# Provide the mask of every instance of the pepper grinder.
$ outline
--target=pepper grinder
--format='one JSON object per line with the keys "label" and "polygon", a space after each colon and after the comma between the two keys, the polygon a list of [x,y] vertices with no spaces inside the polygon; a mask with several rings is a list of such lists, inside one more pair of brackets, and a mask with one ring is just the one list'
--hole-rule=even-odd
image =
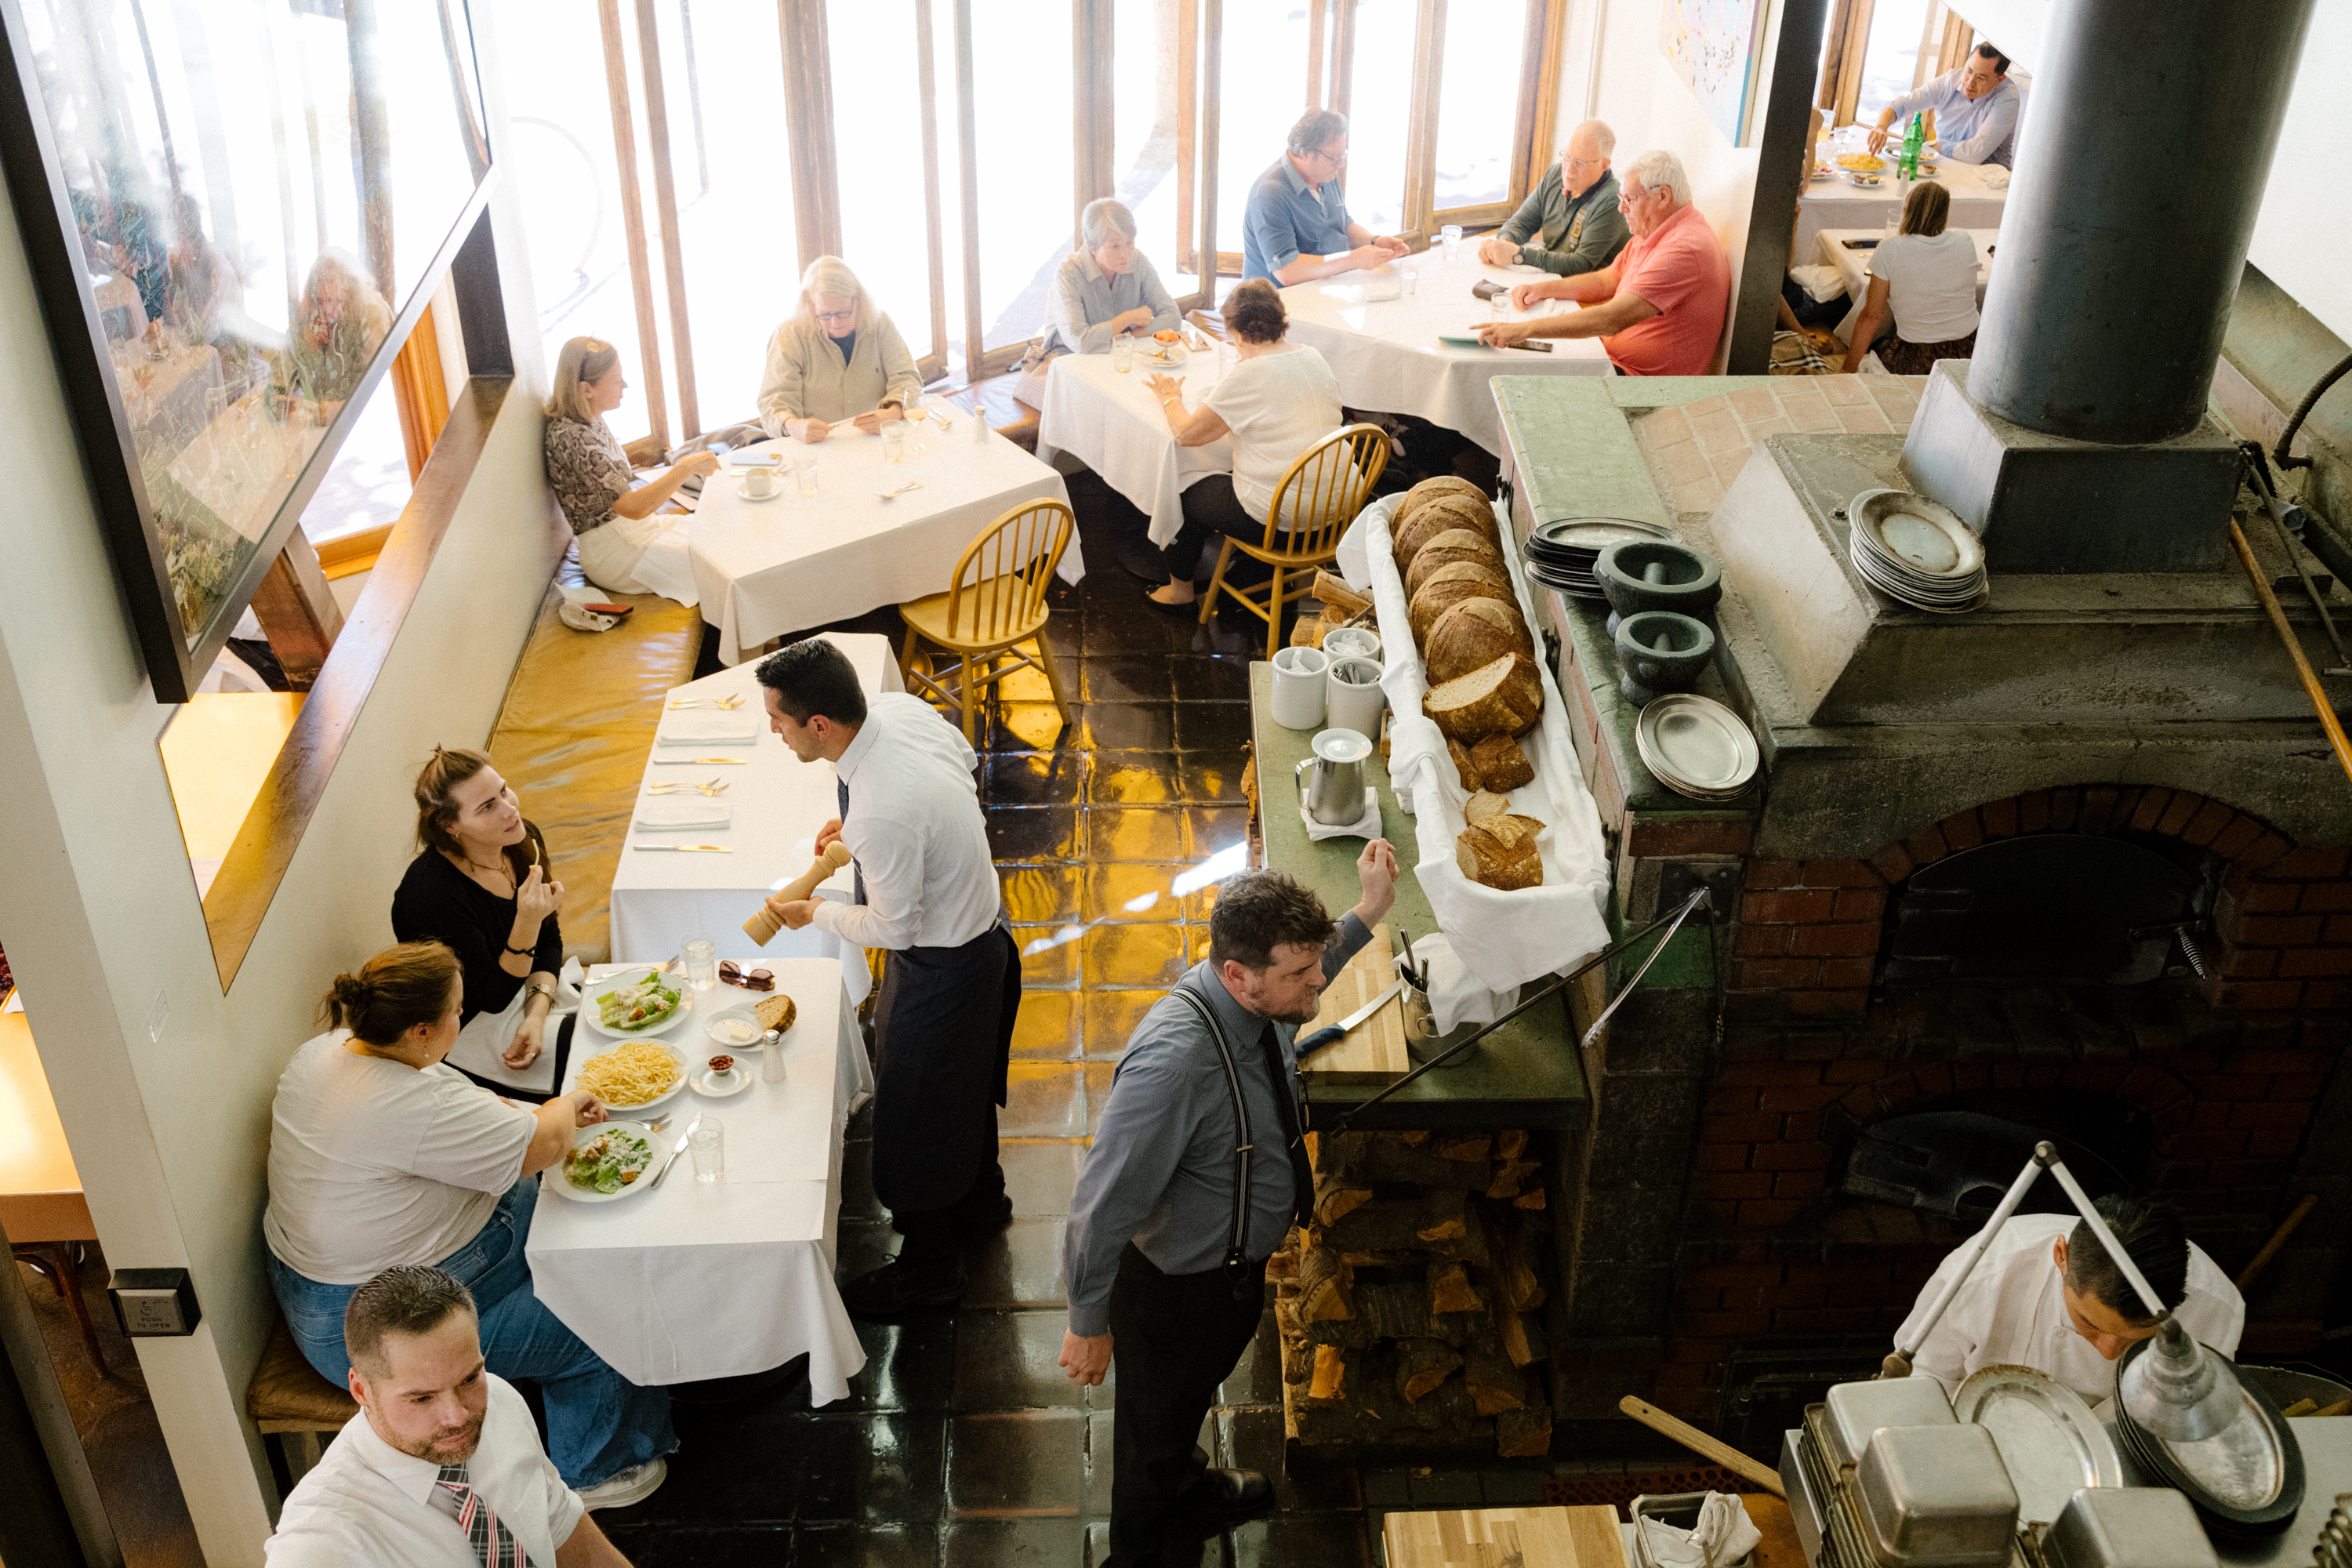
{"label": "pepper grinder", "polygon": [[761,1043],[761,1078],[763,1082],[779,1083],[785,1081],[787,1076],[782,1053],[781,1032],[770,1029],[763,1036]]}

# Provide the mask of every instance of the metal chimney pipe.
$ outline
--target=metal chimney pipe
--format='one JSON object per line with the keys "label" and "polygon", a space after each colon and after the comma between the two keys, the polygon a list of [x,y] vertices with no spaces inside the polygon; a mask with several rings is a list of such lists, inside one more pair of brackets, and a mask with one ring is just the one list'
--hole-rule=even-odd
{"label": "metal chimney pipe", "polygon": [[2115,446],[2158,442],[2188,434],[2202,417],[2314,0],[2057,0],[2021,128],[2017,167],[1969,384],[1969,396],[1991,412],[2035,432]]}

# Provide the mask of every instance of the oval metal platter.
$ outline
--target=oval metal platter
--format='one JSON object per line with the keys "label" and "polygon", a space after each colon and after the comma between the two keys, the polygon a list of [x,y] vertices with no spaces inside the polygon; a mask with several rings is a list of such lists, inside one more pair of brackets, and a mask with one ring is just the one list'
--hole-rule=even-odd
{"label": "oval metal platter", "polygon": [[1958,1421],[1983,1426],[1991,1435],[2018,1494],[2021,1523],[2053,1523],[2075,1489],[2087,1487],[2120,1487],[2123,1483],[2122,1457],[2103,1426],[2078,1394],[2033,1368],[1995,1363],[1981,1368],[1963,1381],[1952,1402]]}

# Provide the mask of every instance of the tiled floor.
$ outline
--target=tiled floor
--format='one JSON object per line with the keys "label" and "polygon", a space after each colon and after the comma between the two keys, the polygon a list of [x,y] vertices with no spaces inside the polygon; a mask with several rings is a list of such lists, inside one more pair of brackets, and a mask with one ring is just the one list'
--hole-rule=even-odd
{"label": "tiled floor", "polygon": [[[988,717],[983,797],[1010,913],[1024,950],[1025,993],[1001,1133],[1016,1221],[967,1257],[971,1281],[961,1311],[860,1331],[870,1359],[845,1402],[811,1412],[803,1389],[735,1406],[682,1408],[672,1479],[645,1508],[600,1516],[637,1564],[1077,1565],[1099,1561],[1108,1503],[1111,1389],[1077,1390],[1055,1365],[1065,1323],[1059,1247],[1086,1138],[1128,1034],[1146,1006],[1204,950],[1217,871],[1242,859],[1247,810],[1239,783],[1248,730],[1246,663],[1264,629],[1205,627],[1151,611],[1118,561],[1118,531],[1141,521],[1087,474],[1070,482],[1091,573],[1058,603],[1050,635],[1077,721],[1064,733],[1041,676],[1015,679]],[[1437,1504],[1440,1481],[1478,1496],[1478,1477],[1426,1478],[1340,1468],[1284,1476],[1277,1362],[1270,1311],[1255,1350],[1225,1384],[1205,1435],[1218,1463],[1258,1468],[1276,1477],[1278,1511],[1200,1545],[1197,1562],[1349,1568],[1376,1561],[1377,1508]],[[845,1273],[871,1268],[896,1247],[869,1184],[870,1144],[853,1123],[840,1256]],[[1534,1500],[1533,1476],[1491,1481],[1496,1500]]]}
{"label": "tiled floor", "polygon": [[1883,375],[1789,377],[1646,414],[1633,420],[1634,431],[1657,488],[1678,513],[1712,511],[1743,468],[1756,442],[1777,432],[1905,435],[1928,378]]}

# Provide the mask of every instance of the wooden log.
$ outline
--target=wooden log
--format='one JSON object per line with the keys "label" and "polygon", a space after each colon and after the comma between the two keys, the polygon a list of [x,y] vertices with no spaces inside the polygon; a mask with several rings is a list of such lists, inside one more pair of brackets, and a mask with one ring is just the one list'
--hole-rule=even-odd
{"label": "wooden log", "polygon": [[1539,1323],[1530,1315],[1512,1310],[1497,1303],[1494,1310],[1493,1321],[1500,1344],[1514,1365],[1523,1367],[1548,1358],[1548,1348]]}
{"label": "wooden log", "polygon": [[1527,1381],[1499,1347],[1473,1343],[1465,1356],[1465,1383],[1476,1410],[1481,1415],[1496,1415],[1505,1411],[1524,1408],[1527,1403]]}
{"label": "wooden log", "polygon": [[1462,1240],[1465,1237],[1465,1194],[1461,1187],[1432,1188],[1413,1199],[1375,1199],[1362,1205],[1321,1232],[1325,1246],[1341,1252],[1413,1251],[1429,1243]]}
{"label": "wooden log", "polygon": [[1444,1186],[1483,1190],[1491,1179],[1491,1170],[1483,1156],[1475,1160],[1445,1157],[1431,1142],[1411,1142],[1391,1135],[1373,1133],[1344,1133],[1323,1140],[1316,1169],[1346,1186],[1367,1186],[1393,1184],[1429,1187]]}
{"label": "wooden log", "polygon": [[1514,1199],[1523,1194],[1527,1180],[1540,1169],[1538,1162],[1519,1160],[1506,1160],[1496,1163],[1493,1178],[1485,1191],[1485,1195],[1492,1199],[1506,1200]]}
{"label": "wooden log", "polygon": [[1470,1280],[1465,1264],[1459,1260],[1431,1264],[1427,1277],[1426,1309],[1430,1314],[1473,1312],[1484,1310],[1485,1300]]}
{"label": "wooden log", "polygon": [[1353,589],[1343,581],[1327,571],[1318,569],[1310,595],[1328,611],[1341,611],[1340,616],[1326,618],[1341,619],[1372,606],[1373,602],[1370,597]]}
{"label": "wooden log", "polygon": [[1335,1180],[1318,1178],[1315,1212],[1318,1224],[1328,1227],[1375,1196],[1374,1190],[1368,1186],[1350,1186]]}
{"label": "wooden log", "polygon": [[1523,1158],[1528,1139],[1526,1130],[1507,1130],[1496,1133],[1495,1157],[1500,1160],[1516,1160]]}
{"label": "wooden log", "polygon": [[1496,1416],[1497,1456],[1507,1458],[1538,1457],[1549,1453],[1551,1427],[1551,1413],[1549,1405],[1538,1404],[1522,1409],[1505,1411]]}
{"label": "wooden log", "polygon": [[1269,1257],[1265,1277],[1278,1286],[1297,1280],[1299,1263],[1299,1247],[1295,1239]]}
{"label": "wooden log", "polygon": [[1524,1312],[1540,1305],[1548,1295],[1539,1265],[1541,1250],[1538,1226],[1513,1221],[1503,1229],[1493,1248],[1488,1278],[1496,1300],[1514,1311]]}
{"label": "wooden log", "polygon": [[1339,1397],[1343,1390],[1347,1368],[1343,1353],[1337,1346],[1323,1345],[1316,1347],[1307,1395],[1312,1399],[1331,1399]]}
{"label": "wooden log", "polygon": [[1436,1390],[1454,1372],[1464,1365],[1464,1356],[1441,1342],[1428,1339],[1410,1339],[1400,1342],[1395,1384],[1401,1395],[1408,1404],[1415,1404]]}
{"label": "wooden log", "polygon": [[1444,1159],[1459,1162],[1483,1162],[1488,1159],[1493,1141],[1491,1135],[1482,1134],[1456,1133],[1441,1142],[1438,1152]]}
{"label": "wooden log", "polygon": [[1337,1251],[1318,1247],[1307,1249],[1298,1266],[1299,1317],[1303,1323],[1348,1319],[1353,1315],[1352,1298],[1353,1277],[1351,1268]]}
{"label": "wooden log", "polygon": [[1278,1294],[1274,1307],[1277,1334],[1286,1342],[1305,1339],[1305,1327],[1298,1315],[1297,1304],[1295,1297],[1286,1297]]}
{"label": "wooden log", "polygon": [[1545,1189],[1539,1186],[1526,1192],[1513,1201],[1514,1208],[1525,1211],[1542,1211],[1549,1205]]}

